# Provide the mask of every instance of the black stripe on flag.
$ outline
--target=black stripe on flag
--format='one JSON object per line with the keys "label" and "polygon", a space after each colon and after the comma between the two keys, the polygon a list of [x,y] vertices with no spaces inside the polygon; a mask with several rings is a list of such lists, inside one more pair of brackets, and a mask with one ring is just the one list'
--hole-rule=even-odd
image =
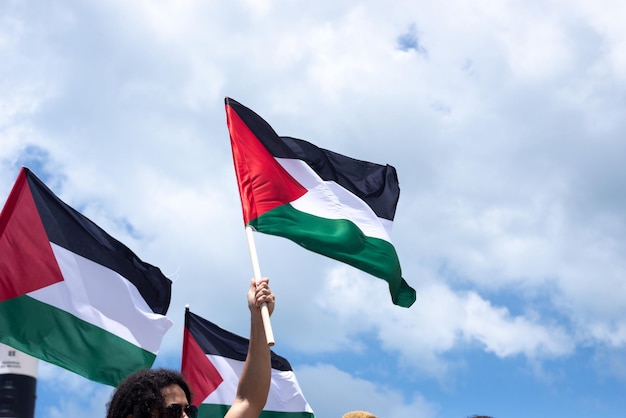
{"label": "black stripe on flag", "polygon": [[28,169],[24,167],[30,190],[49,240],[54,243],[76,254],[115,271],[134,284],[146,302],[155,313],[165,315],[169,307],[171,295],[171,281],[161,273],[160,269],[150,264],[144,262],[126,246],[111,236],[90,220],[62,201],[38,178]]}
{"label": "black stripe on flag", "polygon": [[[249,340],[245,338],[221,328],[215,324],[187,310],[185,318],[185,325],[204,353],[208,355],[216,355],[240,361],[245,361],[248,349]],[[276,370],[283,371],[293,371],[289,361],[271,351],[271,367]]]}
{"label": "black stripe on flag", "polygon": [[299,159],[303,161],[313,169],[324,181],[334,181],[360,198],[368,204],[378,217],[393,221],[400,192],[396,169],[390,165],[382,165],[352,158],[324,149],[304,140],[288,137],[280,137],[266,121],[253,111],[234,100],[226,97],[226,104],[232,107],[256,137],[275,158]]}

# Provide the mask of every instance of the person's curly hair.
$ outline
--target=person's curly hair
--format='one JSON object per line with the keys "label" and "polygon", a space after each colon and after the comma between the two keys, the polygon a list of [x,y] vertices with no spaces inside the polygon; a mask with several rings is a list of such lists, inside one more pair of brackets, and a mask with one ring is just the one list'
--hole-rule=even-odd
{"label": "person's curly hair", "polygon": [[163,398],[161,394],[161,389],[171,385],[175,384],[181,387],[185,394],[188,402],[191,403],[192,397],[190,389],[187,383],[181,374],[175,371],[166,369],[143,369],[130,375],[119,384],[112,396],[110,401],[107,405],[107,418],[126,418],[131,415],[135,418],[152,418],[153,411],[158,411],[158,417],[163,417]]}

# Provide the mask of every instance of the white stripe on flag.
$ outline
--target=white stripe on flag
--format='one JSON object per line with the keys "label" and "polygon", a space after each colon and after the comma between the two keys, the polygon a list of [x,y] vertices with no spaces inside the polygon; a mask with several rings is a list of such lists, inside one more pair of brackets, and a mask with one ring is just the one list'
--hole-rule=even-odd
{"label": "white stripe on flag", "polygon": [[[323,181],[315,171],[303,161],[295,159],[276,158],[278,163],[309,191],[291,204],[294,208],[306,213],[328,219],[348,219],[357,225],[366,236],[385,240],[391,242],[390,237],[392,222],[386,219],[378,218],[372,209],[360,198],[337,183],[330,181]],[[320,206],[320,202],[325,203]]]}
{"label": "white stripe on flag", "polygon": [[[293,371],[280,371],[272,369],[272,380],[268,397],[264,410],[283,412],[313,412],[311,408],[303,397],[302,392]],[[202,403],[207,404],[231,405],[235,398],[239,377],[243,369],[244,362],[216,355],[207,355],[208,359],[212,362],[222,377],[223,381],[214,392],[209,395]]]}
{"label": "white stripe on flag", "polygon": [[120,337],[154,354],[158,353],[164,333],[173,325],[169,318],[153,312],[134,285],[118,273],[63,248],[51,242],[52,248],[64,278],[63,281],[29,293],[33,298],[68,312],[81,319]]}

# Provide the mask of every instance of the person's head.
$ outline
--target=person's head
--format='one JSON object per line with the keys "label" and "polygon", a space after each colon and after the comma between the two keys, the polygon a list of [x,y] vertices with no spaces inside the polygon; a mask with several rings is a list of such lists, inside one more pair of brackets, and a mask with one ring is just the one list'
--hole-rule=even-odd
{"label": "person's head", "polygon": [[180,418],[184,416],[182,408],[191,404],[192,396],[188,384],[180,373],[165,369],[144,369],[130,375],[118,385],[107,406],[107,418]]}
{"label": "person's head", "polygon": [[377,418],[376,416],[368,412],[362,411],[353,411],[345,414],[344,414],[342,418]]}

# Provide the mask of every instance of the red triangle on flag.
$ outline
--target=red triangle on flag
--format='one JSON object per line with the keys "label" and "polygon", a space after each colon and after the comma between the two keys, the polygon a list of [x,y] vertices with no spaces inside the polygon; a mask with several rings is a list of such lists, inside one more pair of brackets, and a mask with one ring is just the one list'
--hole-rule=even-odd
{"label": "red triangle on flag", "polygon": [[181,372],[189,384],[194,397],[192,404],[198,406],[224,381],[219,372],[208,358],[188,329],[185,327],[184,336]]}
{"label": "red triangle on flag", "polygon": [[40,217],[27,181],[25,170],[22,168],[0,215],[0,302],[13,298],[64,280]]}
{"label": "red triangle on flag", "polygon": [[286,170],[278,163],[274,157],[260,141],[241,118],[239,114],[227,102],[226,109],[228,130],[230,134],[235,170],[242,203],[244,222],[246,226],[250,221],[279,206],[292,202],[305,194],[308,190],[301,184]]}

